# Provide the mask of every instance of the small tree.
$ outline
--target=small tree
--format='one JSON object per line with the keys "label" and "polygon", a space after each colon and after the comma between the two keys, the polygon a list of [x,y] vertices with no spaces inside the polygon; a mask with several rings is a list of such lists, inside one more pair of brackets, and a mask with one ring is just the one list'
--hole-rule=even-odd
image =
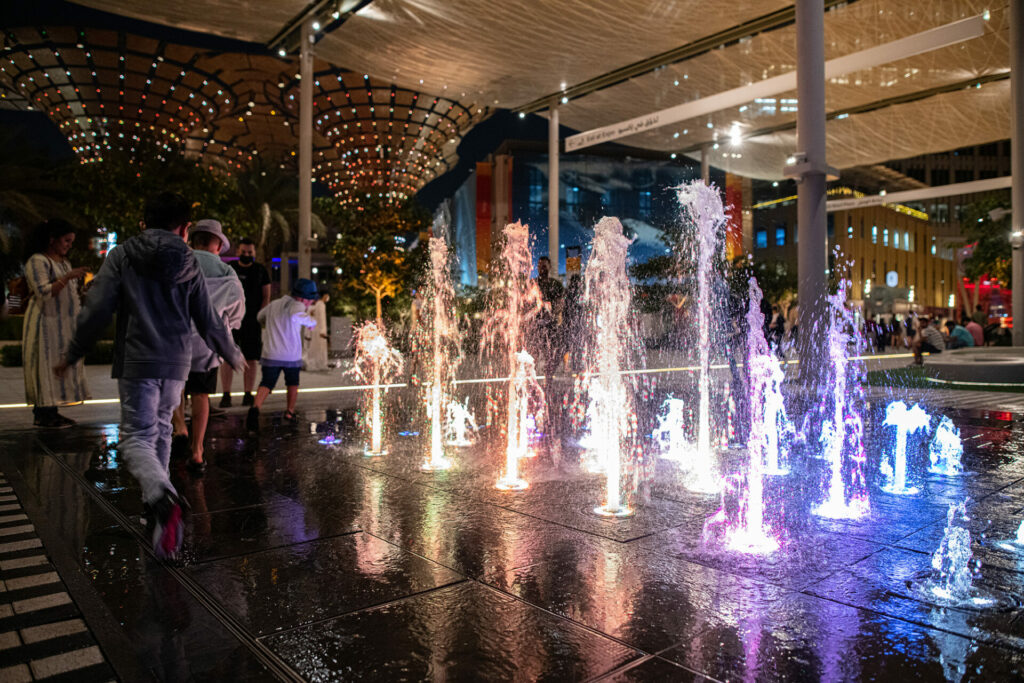
{"label": "small tree", "polygon": [[408,311],[411,294],[425,258],[425,250],[418,243],[419,235],[429,230],[430,215],[412,200],[390,203],[380,199],[356,206],[341,206],[336,200],[318,199],[317,208],[326,225],[321,245],[331,252],[341,275],[341,281],[331,299],[336,310],[365,319],[375,314],[379,321],[384,315],[384,300],[389,299],[394,309]]}
{"label": "small tree", "polygon": [[997,280],[1007,287],[1012,287],[1011,276],[1012,249],[1009,240],[1009,214],[996,221],[991,220],[989,214],[993,209],[1008,208],[1010,203],[1008,193],[1002,192],[986,196],[964,207],[961,219],[961,232],[965,240],[964,245],[973,245],[971,255],[963,261],[965,275],[975,282],[975,301],[964,303],[972,308],[976,306],[980,282],[986,276]]}
{"label": "small tree", "polygon": [[389,252],[375,253],[369,258],[364,260],[364,265],[360,272],[360,277],[353,281],[353,285],[375,296],[376,320],[379,326],[383,324],[382,302],[385,297],[394,298],[402,291],[403,281],[403,264],[405,260],[405,256],[402,252],[393,251]]}

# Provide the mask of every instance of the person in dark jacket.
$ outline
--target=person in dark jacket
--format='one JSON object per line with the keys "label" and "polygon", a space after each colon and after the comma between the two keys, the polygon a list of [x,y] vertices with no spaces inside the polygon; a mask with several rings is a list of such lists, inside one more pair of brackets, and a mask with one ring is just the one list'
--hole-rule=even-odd
{"label": "person in dark jacket", "polygon": [[241,372],[245,361],[226,326],[212,306],[203,275],[191,250],[185,242],[190,224],[190,204],[178,194],[162,193],[146,203],[143,232],[111,251],[94,279],[63,361],[53,369],[59,377],[88,350],[116,312],[116,331],[112,375],[118,382],[122,412],[120,449],[130,472],[140,483],[155,554],[162,559],[176,559],[181,546],[186,503],[171,484],[168,470],[172,436],[171,414],[178,403],[192,363],[192,323],[203,342]]}

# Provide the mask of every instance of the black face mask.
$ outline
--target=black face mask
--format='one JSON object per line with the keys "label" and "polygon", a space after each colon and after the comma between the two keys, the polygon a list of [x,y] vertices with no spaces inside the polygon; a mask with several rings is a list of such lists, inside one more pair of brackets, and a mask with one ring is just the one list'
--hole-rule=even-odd
{"label": "black face mask", "polygon": [[238,260],[241,265],[251,265],[254,261],[254,256],[243,255],[239,256]]}

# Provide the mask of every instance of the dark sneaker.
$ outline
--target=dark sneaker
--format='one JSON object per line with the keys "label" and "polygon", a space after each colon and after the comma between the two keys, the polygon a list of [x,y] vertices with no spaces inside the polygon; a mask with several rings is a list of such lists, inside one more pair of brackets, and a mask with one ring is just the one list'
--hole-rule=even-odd
{"label": "dark sneaker", "polygon": [[259,417],[260,413],[259,409],[254,406],[248,410],[246,421],[246,426],[249,431],[254,432],[259,432]]}
{"label": "dark sneaker", "polygon": [[76,423],[75,421],[62,415],[57,414],[54,418],[56,425],[61,428],[74,426]]}
{"label": "dark sneaker", "polygon": [[201,461],[189,460],[186,467],[189,473],[195,476],[200,477],[205,474],[207,466],[205,461]]}
{"label": "dark sneaker", "polygon": [[51,429],[59,429],[68,428],[76,424],[75,422],[58,414],[54,414],[52,415],[48,415],[38,419],[34,424],[41,427]]}
{"label": "dark sneaker", "polygon": [[147,531],[150,535],[152,541],[154,553],[158,559],[174,561],[178,559],[183,541],[184,531],[184,515],[187,508],[187,501],[169,491],[165,491],[162,497],[147,508]]}
{"label": "dark sneaker", "polygon": [[230,393],[224,392],[219,403],[219,408],[228,408],[232,407],[232,399]]}
{"label": "dark sneaker", "polygon": [[246,392],[243,397],[242,402],[242,406],[250,406],[254,405],[254,395],[250,392]]}

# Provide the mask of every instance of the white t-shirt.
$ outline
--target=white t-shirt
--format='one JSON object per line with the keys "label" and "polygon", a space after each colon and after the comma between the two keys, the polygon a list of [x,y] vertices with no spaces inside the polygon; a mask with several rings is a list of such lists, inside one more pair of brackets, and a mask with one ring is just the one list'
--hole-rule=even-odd
{"label": "white t-shirt", "polygon": [[263,364],[290,367],[302,367],[302,342],[301,327],[314,328],[317,322],[307,313],[305,304],[289,296],[283,296],[269,304],[258,312],[257,319],[263,326],[262,337],[263,345],[262,360]]}

